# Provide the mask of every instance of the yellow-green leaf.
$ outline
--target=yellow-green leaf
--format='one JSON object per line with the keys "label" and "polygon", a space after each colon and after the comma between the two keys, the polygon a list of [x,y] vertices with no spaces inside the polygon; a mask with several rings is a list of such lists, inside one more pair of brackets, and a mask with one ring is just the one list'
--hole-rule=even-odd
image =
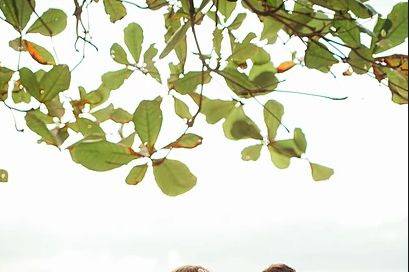
{"label": "yellow-green leaf", "polygon": [[137,185],[141,182],[142,182],[145,176],[148,169],[148,165],[146,164],[138,166],[137,166],[132,169],[126,179],[126,183],[129,185]]}
{"label": "yellow-green leaf", "polygon": [[178,161],[166,159],[158,163],[154,164],[154,175],[157,183],[162,192],[169,196],[177,196],[185,193],[191,190],[195,186],[197,182],[197,178],[192,174],[186,165]]}
{"label": "yellow-green leaf", "polygon": [[311,168],[313,177],[315,181],[319,182],[320,181],[324,181],[330,179],[334,174],[334,170],[330,168],[318,164],[312,163],[310,163]]}

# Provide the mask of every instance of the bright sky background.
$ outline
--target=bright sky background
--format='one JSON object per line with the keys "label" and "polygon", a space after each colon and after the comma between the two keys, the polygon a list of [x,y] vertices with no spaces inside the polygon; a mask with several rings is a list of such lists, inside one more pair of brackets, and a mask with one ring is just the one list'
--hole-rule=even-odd
{"label": "bright sky background", "polygon": [[[66,272],[71,271],[128,272],[132,271],[151,272],[168,271],[182,264],[200,264],[215,271],[258,272],[275,262],[285,262],[304,272],[402,272],[408,270],[408,107],[391,104],[389,91],[369,77],[335,78],[297,67],[287,75],[288,82],[281,89],[294,90],[350,97],[346,102],[335,102],[314,98],[274,93],[272,97],[287,105],[285,123],[291,127],[302,127],[309,138],[309,157],[314,161],[326,163],[336,169],[336,176],[328,183],[316,184],[311,180],[307,163],[295,161],[288,171],[279,171],[273,167],[266,151],[258,163],[241,162],[240,152],[248,143],[227,141],[222,134],[221,125],[209,126],[200,118],[195,132],[205,137],[204,145],[194,151],[176,151],[172,156],[187,163],[200,180],[193,192],[177,198],[166,197],[158,190],[151,173],[139,187],[127,187],[124,180],[131,166],[107,173],[94,173],[74,164],[67,153],[35,143],[37,137],[31,133],[17,133],[12,116],[5,108],[0,108],[0,167],[10,171],[10,183],[0,185],[0,272]],[[92,33],[100,49],[99,55],[89,50],[87,62],[76,72],[74,83],[81,82],[89,89],[98,87],[100,74],[116,68],[108,55],[111,44],[122,40],[121,28],[132,20],[144,25],[147,42],[157,42],[159,47],[163,47],[160,17],[133,10],[129,19],[117,26],[106,24],[92,25]],[[134,109],[141,97],[152,98],[166,90],[140,75],[125,83],[124,89],[112,95],[116,105]],[[13,32],[1,25],[0,59],[4,64],[15,65],[15,55],[7,46],[7,41],[16,37]],[[67,36],[56,37],[54,42],[62,62],[74,63],[71,31]],[[384,14],[391,9],[396,0],[372,0],[372,4]],[[165,129],[168,134],[178,134],[183,125],[175,119],[169,119]],[[289,51],[282,52],[271,50],[275,63],[289,58]],[[97,8],[92,17],[99,22],[106,20],[103,10]],[[212,84],[208,92],[227,92],[223,84]],[[251,103],[247,109],[255,113],[261,110]],[[23,117],[17,114],[17,125],[23,126]],[[341,75],[344,67],[337,67],[334,72]],[[57,7],[61,5],[57,0],[47,1]]]}

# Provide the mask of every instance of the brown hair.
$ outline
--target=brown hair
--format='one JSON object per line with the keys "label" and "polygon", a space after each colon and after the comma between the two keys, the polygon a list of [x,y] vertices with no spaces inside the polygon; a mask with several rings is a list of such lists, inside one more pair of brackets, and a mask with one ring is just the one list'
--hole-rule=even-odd
{"label": "brown hair", "polygon": [[174,271],[175,272],[209,272],[208,270],[202,267],[198,266],[186,266],[182,267]]}
{"label": "brown hair", "polygon": [[295,270],[291,268],[286,265],[282,264],[276,264],[278,265],[273,265],[269,268],[264,271],[265,272],[296,272]]}

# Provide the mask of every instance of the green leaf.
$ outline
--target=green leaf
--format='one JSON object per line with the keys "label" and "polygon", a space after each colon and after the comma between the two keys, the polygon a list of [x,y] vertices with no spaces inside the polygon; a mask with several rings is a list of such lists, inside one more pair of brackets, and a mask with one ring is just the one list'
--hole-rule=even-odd
{"label": "green leaf", "polygon": [[111,48],[110,53],[111,51],[111,56],[114,61],[120,64],[129,65],[130,63],[128,59],[127,54],[123,47],[117,43],[114,43]]}
{"label": "green leaf", "polygon": [[144,39],[143,30],[140,25],[139,25],[135,23],[130,23],[124,30],[124,37],[125,43],[131,54],[137,65],[139,62],[141,56],[142,48],[142,44]]}
{"label": "green leaf", "polygon": [[191,113],[190,112],[189,107],[182,101],[175,97],[174,98],[174,105],[175,113],[182,119],[190,120],[193,117]]}
{"label": "green leaf", "polygon": [[82,165],[87,168],[94,171],[107,171],[115,169],[125,165],[138,158],[138,157],[130,148],[126,147],[103,140],[99,139],[94,139],[92,140],[85,140],[78,143],[74,145],[69,148],[73,161],[77,163]]}
{"label": "green leaf", "polygon": [[305,56],[305,63],[307,67],[312,69],[316,69],[322,72],[326,73],[330,72],[331,68],[333,65],[338,63],[338,61],[334,56],[328,49],[326,46],[318,42],[315,42],[311,41],[308,45],[308,47]]}
{"label": "green leaf", "polygon": [[52,100],[60,93],[69,89],[71,81],[71,73],[67,65],[56,65],[51,70],[44,75],[40,82],[40,86],[41,88],[40,93],[40,97],[39,102],[47,102]]}
{"label": "green leaf", "polygon": [[207,84],[211,81],[211,77],[209,72],[188,72],[184,77],[177,80],[173,82],[170,82],[169,87],[171,89],[173,89],[183,95],[190,94],[195,92],[199,85],[203,84]]}
{"label": "green leaf", "polygon": [[270,100],[265,104],[264,111],[264,119],[268,129],[268,137],[270,141],[275,141],[275,139],[277,135],[277,131],[281,124],[281,120],[284,114],[284,108],[282,104],[276,101],[272,100]]}
{"label": "green leaf", "polygon": [[277,168],[282,169],[286,169],[290,166],[291,162],[291,157],[287,156],[286,154],[282,154],[279,149],[272,145],[269,145],[268,148],[270,153],[271,159],[273,163]]}
{"label": "green leaf", "polygon": [[389,83],[390,84],[388,84],[393,96],[392,99],[395,103],[402,105],[408,104],[408,89],[409,91],[408,83],[408,79],[407,75],[402,74],[397,71],[396,71],[391,70],[387,72]]}
{"label": "green leaf", "polygon": [[233,140],[252,139],[262,140],[263,138],[261,135],[260,130],[254,122],[246,115],[242,106],[240,106],[232,111],[232,113],[227,117],[223,127],[226,138]]}
{"label": "green leaf", "polygon": [[41,112],[37,111],[28,112],[25,118],[27,125],[30,129],[31,130],[41,137],[41,141],[42,141],[50,145],[52,145],[58,147],[62,144],[57,141],[57,139],[53,133],[49,130],[45,121],[41,119],[40,114],[41,116]]}
{"label": "green leaf", "polygon": [[82,134],[85,138],[91,137],[94,139],[105,139],[105,133],[101,127],[99,125],[92,121],[88,119],[82,118],[78,118],[75,123],[70,124],[69,127],[75,131]]}
{"label": "green leaf", "polygon": [[6,100],[8,96],[9,82],[11,79],[14,73],[14,71],[4,67],[0,67],[0,101],[2,101]]}
{"label": "green leaf", "polygon": [[162,83],[161,76],[158,69],[155,67],[155,63],[153,60],[156,56],[158,54],[158,50],[154,47],[156,46],[152,44],[145,53],[144,56],[145,68],[150,76],[155,79],[160,83]]}
{"label": "green leaf", "polygon": [[7,171],[2,169],[0,169],[0,182],[4,182],[2,183],[8,182],[9,175]]}
{"label": "green leaf", "polygon": [[167,44],[165,48],[161,54],[160,57],[162,59],[164,58],[172,52],[180,42],[186,38],[186,34],[190,27],[190,23],[186,23],[178,29],[170,39]]}
{"label": "green leaf", "polygon": [[313,177],[315,181],[319,182],[320,181],[324,181],[330,179],[334,174],[334,170],[332,169],[318,164],[310,163],[311,168]]}
{"label": "green leaf", "polygon": [[57,9],[48,9],[42,16],[36,20],[32,26],[28,29],[27,33],[37,33],[41,34],[45,36],[54,36],[59,34],[64,31],[67,25],[67,16],[64,11]]}
{"label": "green leaf", "polygon": [[403,2],[396,5],[388,16],[386,20],[380,18],[377,25],[375,29],[375,36],[372,44],[372,48],[375,48],[375,53],[380,53],[390,49],[404,43],[408,36],[408,2]]}
{"label": "green leaf", "polygon": [[63,104],[59,96],[56,96],[55,98],[47,102],[45,102],[45,105],[48,111],[48,114],[53,117],[56,117],[61,119],[64,115],[65,113],[65,109]]}
{"label": "green leaf", "polygon": [[186,165],[178,161],[166,159],[161,162],[154,164],[154,175],[157,183],[163,193],[169,196],[177,196],[185,193],[191,190],[195,186],[197,182],[197,178],[192,174]]}
{"label": "green leaf", "polygon": [[361,46],[361,32],[357,22],[350,18],[346,19],[338,19],[334,20],[334,26],[337,30],[333,33],[341,38],[343,42],[344,42],[348,45],[354,48],[357,48]]}
{"label": "green leaf", "polygon": [[[237,103],[236,101],[215,100],[202,96],[202,102],[201,113],[206,116],[206,121],[210,124],[215,124],[225,118],[229,116],[232,111],[234,110]],[[198,106],[200,104],[200,94],[191,94],[192,98]]]}
{"label": "green leaf", "polygon": [[110,105],[106,107],[96,111],[93,113],[92,114],[96,119],[98,123],[102,123],[106,121],[111,119],[112,114],[115,110],[114,106],[111,103]]}
{"label": "green leaf", "polygon": [[213,47],[216,53],[220,58],[221,55],[222,46],[223,38],[223,30],[222,30],[218,28],[213,32]]}
{"label": "green leaf", "polygon": [[165,6],[169,5],[168,4],[167,0],[147,0],[146,2],[149,8],[149,9],[154,10],[158,10]]}
{"label": "green leaf", "polygon": [[308,145],[307,142],[304,132],[301,129],[297,128],[294,133],[294,141],[296,145],[298,150],[299,150],[300,154],[302,154],[306,153]]}
{"label": "green leaf", "polygon": [[231,30],[235,30],[239,29],[242,25],[247,16],[247,14],[245,13],[240,13],[228,28]]}
{"label": "green leaf", "polygon": [[218,3],[218,9],[220,13],[224,16],[225,16],[225,20],[228,20],[232,14],[235,9],[237,5],[237,3],[233,1],[225,0],[217,0],[219,1],[215,1],[215,3]]}
{"label": "green leaf", "polygon": [[250,43],[243,42],[242,44],[238,44],[234,47],[233,54],[229,57],[229,61],[235,62],[234,63],[238,66],[242,67],[241,66],[245,65],[247,60],[251,59],[255,65],[262,65],[267,63],[270,62],[271,58],[268,52],[262,48],[254,44]]}
{"label": "green leaf", "polygon": [[147,146],[150,152],[154,152],[153,151],[161,129],[163,120],[163,116],[161,108],[161,101],[154,100],[152,101],[142,101],[136,110],[133,119],[135,126],[136,131],[140,138],[143,144]]}
{"label": "green leaf", "polygon": [[372,55],[372,51],[366,47],[362,47],[357,49],[352,50],[348,58],[348,62],[351,66],[354,72],[358,74],[367,74],[372,65],[374,59]]}
{"label": "green leaf", "polygon": [[104,4],[106,13],[110,16],[110,20],[113,24],[114,23],[124,18],[127,14],[126,8],[122,2],[117,0],[103,0]]}
{"label": "green leaf", "polygon": [[38,100],[40,100],[41,99],[40,94],[41,88],[39,83],[35,75],[30,69],[26,68],[22,68],[19,72],[20,78],[21,83],[30,95],[31,95]]}
{"label": "green leaf", "polygon": [[110,90],[116,90],[120,88],[125,82],[133,73],[133,71],[129,69],[125,68],[127,69],[122,69],[118,71],[111,72],[105,73],[102,77],[102,81],[104,86],[106,87]]}
{"label": "green leaf", "polygon": [[260,158],[261,152],[263,145],[261,144],[258,145],[250,146],[246,148],[242,151],[242,160],[247,161],[256,161]]}
{"label": "green leaf", "polygon": [[137,166],[132,169],[126,179],[126,183],[129,185],[137,185],[142,182],[145,176],[148,169],[148,165],[146,164],[138,166]]}
{"label": "green leaf", "polygon": [[289,167],[291,162],[291,158],[302,158],[302,155],[306,152],[307,148],[307,142],[304,134],[301,129],[297,128],[294,133],[294,139],[284,140],[271,142],[268,147],[271,155],[271,159],[275,166],[280,169],[285,169]]}
{"label": "green leaf", "polygon": [[263,17],[263,22],[264,26],[263,31],[261,35],[261,40],[267,40],[269,44],[274,44],[277,40],[279,31],[283,29],[284,25],[280,22],[279,22],[272,18],[266,17],[264,19]]}
{"label": "green leaf", "polygon": [[132,147],[135,141],[135,139],[136,133],[133,133],[128,136],[122,139],[119,143],[120,145],[130,148]]}
{"label": "green leaf", "polygon": [[0,7],[6,19],[12,26],[21,33],[29,21],[31,16],[36,5],[35,0],[0,0]]}
{"label": "green leaf", "polygon": [[230,67],[226,67],[223,71],[218,72],[225,78],[227,84],[233,92],[235,92],[238,96],[246,98],[250,98],[254,96],[264,95],[269,93],[273,91],[277,87],[278,81],[273,72],[266,72],[262,73],[256,77],[253,81],[245,74],[238,71]]}
{"label": "green leaf", "polygon": [[375,13],[371,7],[363,3],[366,1],[356,0],[341,0],[343,1],[335,0],[309,0],[313,3],[332,10],[342,12],[352,11],[356,16],[363,19],[367,19],[372,17]]}

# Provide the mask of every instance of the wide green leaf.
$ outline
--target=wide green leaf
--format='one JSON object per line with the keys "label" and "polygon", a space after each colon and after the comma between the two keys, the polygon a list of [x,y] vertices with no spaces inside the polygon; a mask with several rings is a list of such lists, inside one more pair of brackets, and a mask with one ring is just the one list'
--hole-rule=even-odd
{"label": "wide green leaf", "polygon": [[247,161],[256,161],[260,158],[261,152],[263,145],[261,144],[257,144],[259,145],[250,146],[246,148],[242,151],[242,160]]}
{"label": "wide green leaf", "polygon": [[115,169],[125,165],[138,158],[138,155],[134,154],[130,148],[126,147],[103,140],[99,139],[91,139],[82,141],[74,145],[69,148],[73,161],[77,163],[82,165],[87,168],[94,171],[107,171]]}
{"label": "wide green leaf", "polygon": [[140,58],[142,51],[142,44],[144,39],[143,30],[140,25],[135,23],[130,23],[124,30],[124,37],[125,43],[132,56],[136,63],[139,63]]}
{"label": "wide green leaf", "polygon": [[331,68],[333,65],[338,63],[338,61],[325,45],[322,44],[318,42],[309,42],[307,50],[305,56],[305,63],[307,67],[312,69],[316,69],[322,72],[326,73],[330,72]]}
{"label": "wide green leaf", "polygon": [[195,186],[197,182],[197,178],[192,174],[186,165],[178,161],[166,159],[165,160],[158,162],[154,165],[154,175],[157,183],[162,192],[169,196],[177,196],[185,193],[191,190]]}
{"label": "wide green leaf", "polygon": [[312,163],[310,163],[312,173],[314,180],[318,182],[320,181],[324,181],[330,179],[334,174],[334,170],[330,168],[318,164]]}
{"label": "wide green leaf", "polygon": [[54,36],[59,34],[64,31],[67,25],[67,16],[63,10],[57,9],[49,9],[39,18],[35,21],[33,25],[28,29],[27,33],[37,33],[41,34],[45,36]]}
{"label": "wide green leaf", "polygon": [[379,18],[377,26],[375,28],[375,36],[372,43],[372,48],[375,49],[375,53],[380,53],[402,44],[407,39],[408,35],[408,2],[403,2],[396,5],[388,16],[386,20]]}
{"label": "wide green leaf", "polygon": [[116,62],[122,64],[127,65],[131,64],[130,63],[128,59],[127,54],[125,50],[122,46],[117,43],[114,43],[112,46],[110,51],[112,59]]}
{"label": "wide green leaf", "polygon": [[120,88],[125,82],[133,73],[133,71],[129,69],[125,68],[117,71],[105,73],[102,77],[102,81],[104,86],[110,90],[116,90]]}
{"label": "wide green leaf", "polygon": [[69,127],[70,128],[77,132],[82,134],[85,138],[91,137],[94,139],[100,138],[101,139],[105,139],[105,133],[101,127],[96,123],[88,119],[84,118],[78,118],[75,123],[70,124]]}
{"label": "wide green leaf", "polygon": [[67,65],[58,65],[53,67],[50,71],[45,74],[41,80],[40,85],[41,88],[40,93],[40,97],[39,102],[45,102],[53,100],[58,94],[69,89],[71,81],[71,73]]}
{"label": "wide green leaf", "polygon": [[104,0],[103,2],[104,4],[106,13],[110,16],[110,20],[113,24],[114,23],[122,19],[127,15],[127,11],[124,5],[121,1],[115,0]]}
{"label": "wide green leaf", "polygon": [[4,15],[6,19],[13,27],[21,33],[29,21],[31,16],[33,13],[33,7],[35,10],[36,4],[35,0],[0,0],[0,8]]}
{"label": "wide green leaf", "polygon": [[134,114],[133,120],[135,125],[135,129],[143,144],[147,146],[150,152],[154,152],[154,147],[158,138],[162,125],[163,120],[163,116],[161,108],[161,101],[155,100],[151,101],[142,101],[139,105]]}
{"label": "wide green leaf", "polygon": [[246,115],[242,106],[240,106],[233,110],[231,114],[227,117],[223,127],[225,135],[228,139],[234,140],[253,139],[262,140],[263,138],[260,132],[260,130],[254,122]]}
{"label": "wide green leaf", "polygon": [[170,89],[173,89],[183,95],[190,94],[194,92],[195,92],[199,85],[203,84],[207,84],[211,81],[211,77],[209,72],[188,72],[184,77],[177,80],[173,82],[170,82],[169,85]]}
{"label": "wide green leaf", "polygon": [[229,116],[232,111],[234,110],[237,103],[236,101],[228,101],[216,99],[217,100],[210,99],[206,97],[202,96],[198,94],[192,94],[191,96],[198,106],[201,104],[201,113],[206,116],[206,121],[210,124],[215,124],[225,118]]}

